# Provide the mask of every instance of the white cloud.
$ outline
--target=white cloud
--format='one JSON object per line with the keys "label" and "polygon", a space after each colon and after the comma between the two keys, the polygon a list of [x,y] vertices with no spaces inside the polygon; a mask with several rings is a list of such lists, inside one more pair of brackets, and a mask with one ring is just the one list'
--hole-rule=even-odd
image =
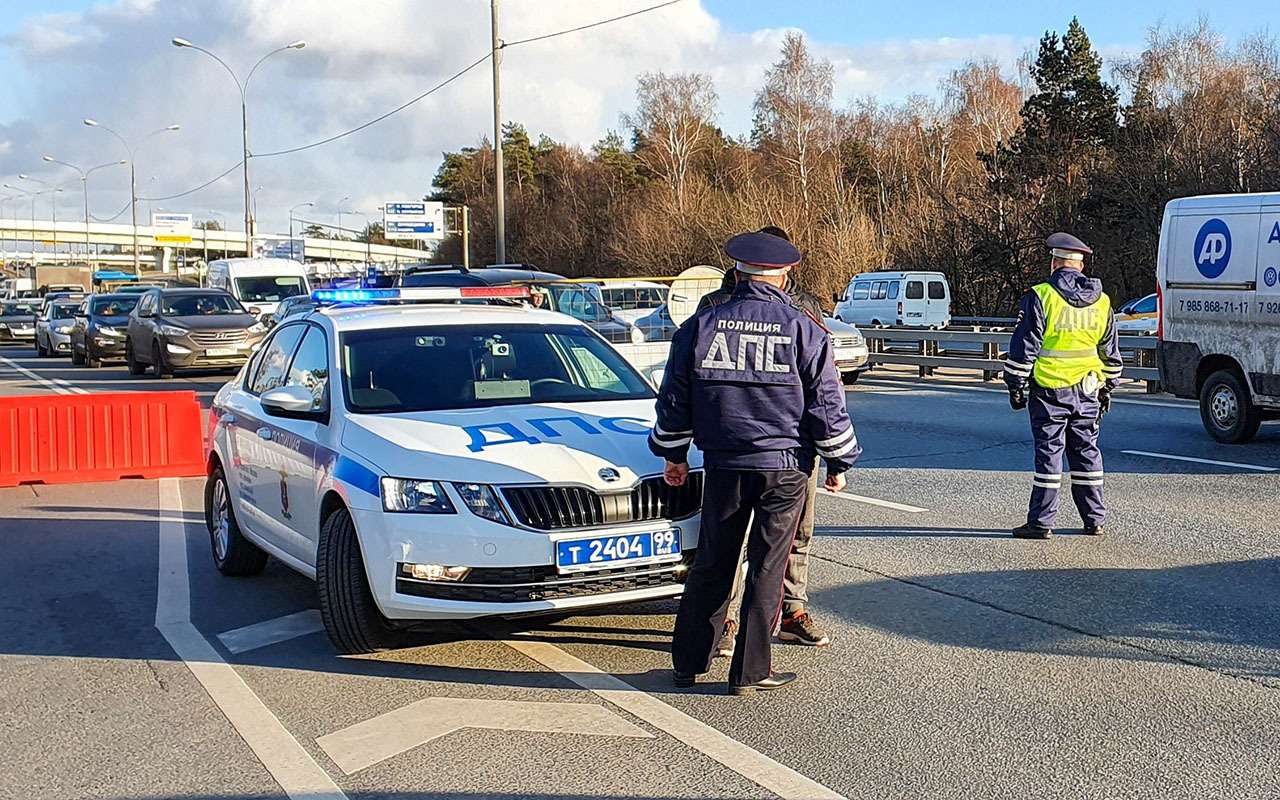
{"label": "white cloud", "polygon": [[[262,153],[314,141],[369,120],[412,97],[486,52],[489,39],[488,3],[409,0],[227,0],[187,4],[118,0],[81,13],[32,15],[6,43],[25,66],[31,104],[10,111],[9,125],[0,125],[0,175],[37,169],[45,151],[69,161],[96,164],[124,155],[111,137],[79,124],[90,115],[134,138],[176,121],[184,130],[151,139],[138,156],[139,185],[159,176],[142,194],[165,194],[192,188],[239,160],[239,92],[220,66],[198,52],[173,48],[169,39],[179,35],[209,48],[242,73],[263,53],[293,39],[306,39],[306,49],[278,54],[260,68],[248,90],[253,151]],[[733,135],[749,130],[752,99],[765,70],[776,58],[785,29],[730,33],[695,0],[657,12],[558,38],[507,49],[503,56],[503,118],[523,122],[535,137],[539,134],[587,146],[620,125],[618,116],[633,103],[635,75],[645,71],[703,70],[712,76],[721,97],[720,124]],[[266,227],[283,229],[289,205],[315,200],[308,212],[330,221],[340,196],[353,196],[347,206],[369,212],[384,199],[419,196],[428,191],[442,152],[470,145],[492,132],[489,69],[487,63],[409,110],[356,135],[315,150],[252,162],[260,215]],[[808,31],[816,52],[832,60],[837,74],[837,104],[871,93],[895,101],[915,92],[933,93],[940,78],[968,58],[993,57],[1010,66],[1033,41],[1006,37],[888,41],[852,46],[822,41],[820,31]],[[650,0],[511,0],[503,4],[503,36],[508,42],[643,8]],[[203,214],[216,207],[234,223],[242,209],[238,171],[196,195],[155,206]],[[95,214],[113,212],[128,200],[126,178],[106,170],[93,180]]]}

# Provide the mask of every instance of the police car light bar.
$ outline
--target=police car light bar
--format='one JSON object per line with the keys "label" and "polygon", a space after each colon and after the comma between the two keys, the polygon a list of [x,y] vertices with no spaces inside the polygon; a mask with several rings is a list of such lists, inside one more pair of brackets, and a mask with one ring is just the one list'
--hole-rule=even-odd
{"label": "police car light bar", "polygon": [[525,286],[469,286],[465,287],[426,287],[346,289],[322,289],[312,292],[312,298],[319,303],[366,303],[408,301],[444,301],[470,299],[499,299],[530,298],[531,290]]}

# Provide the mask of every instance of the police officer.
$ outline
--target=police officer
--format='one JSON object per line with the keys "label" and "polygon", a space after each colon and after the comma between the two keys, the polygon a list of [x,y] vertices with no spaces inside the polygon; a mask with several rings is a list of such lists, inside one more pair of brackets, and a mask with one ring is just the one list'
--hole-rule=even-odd
{"label": "police officer", "polygon": [[1025,294],[1020,303],[1018,319],[1003,372],[1013,410],[1029,409],[1035,452],[1035,467],[1027,521],[1012,531],[1016,538],[1049,539],[1060,500],[1064,447],[1069,468],[1072,496],[1083,521],[1086,535],[1103,535],[1106,510],[1103,501],[1103,463],[1098,441],[1101,417],[1110,408],[1111,394],[1123,372],[1110,300],[1103,292],[1101,282],[1083,275],[1085,257],[1093,252],[1084,242],[1067,233],[1055,233],[1045,240],[1052,256],[1050,278]]}
{"label": "police officer", "polygon": [[[807,609],[808,567],[814,529],[818,469],[811,469],[801,521],[788,556],[783,585],[783,605],[778,637],[782,642],[811,646],[827,646],[831,638],[813,619]],[[742,601],[744,572],[740,569],[733,586],[725,622],[716,650],[716,656],[731,657],[735,648],[738,612]],[[823,310],[819,299],[799,286],[791,270],[783,288],[794,306],[821,324]],[[729,302],[741,272],[731,269],[725,276],[720,289],[703,296],[698,309]],[[786,231],[778,226],[768,225],[756,231],[791,240]]]}
{"label": "police officer", "polygon": [[687,451],[692,442],[702,450],[706,472],[700,538],[696,558],[685,585],[673,639],[674,680],[678,687],[693,686],[697,676],[709,670],[745,539],[749,566],[743,600],[743,618],[728,679],[735,695],[778,688],[795,680],[795,673],[775,673],[771,667],[771,639],[780,608],[787,557],[803,511],[809,474],[817,454],[827,462],[826,488],[838,491],[845,485],[844,475],[860,452],[834,362],[830,340],[820,325],[793,306],[784,289],[789,269],[801,260],[798,250],[783,238],[759,232],[736,235],[724,247],[742,277],[728,302],[701,310],[676,331],[657,405],[657,421],[649,440],[650,450],[666,460],[665,476],[669,485],[682,485],[688,476]]}

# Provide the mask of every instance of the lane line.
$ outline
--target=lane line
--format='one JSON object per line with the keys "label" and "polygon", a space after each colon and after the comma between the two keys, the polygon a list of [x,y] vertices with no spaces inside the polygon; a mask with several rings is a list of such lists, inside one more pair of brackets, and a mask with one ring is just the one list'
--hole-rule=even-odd
{"label": "lane line", "polygon": [[1173,454],[1134,450],[1121,450],[1124,454],[1177,461],[1197,463],[1241,469],[1265,472],[1273,472],[1280,471],[1280,467],[1274,467],[1233,462],[1198,458]]}
{"label": "lane line", "polygon": [[319,611],[315,609],[309,609],[226,631],[216,636],[233,655],[322,631],[323,625]]}
{"label": "lane line", "polygon": [[[348,800],[346,796],[324,770],[287,730],[279,720],[190,621],[190,598],[185,525],[163,516],[159,524],[159,555],[157,599],[155,625],[178,656],[202,685],[210,697],[284,792],[296,800]],[[179,479],[160,480],[160,508],[162,513],[183,513]]]}
{"label": "lane line", "polygon": [[845,492],[833,492],[820,487],[818,492],[822,495],[905,512],[910,513],[927,513],[928,509]]}
{"label": "lane line", "polygon": [[[951,390],[958,391],[1007,395],[1007,391],[1003,389],[973,386],[962,386],[951,384],[931,384],[923,382],[909,382],[880,379],[864,379],[859,380],[857,386],[891,387],[900,388],[905,385],[921,389],[941,391]],[[1169,408],[1199,411],[1198,405],[1192,402],[1180,403],[1169,401],[1151,401],[1128,398],[1113,395],[1112,402],[1126,405]],[[857,387],[848,387],[852,389]]]}
{"label": "lane line", "polygon": [[549,643],[512,639],[503,641],[506,645],[642,720],[785,800],[840,800],[843,796],[683,712]]}
{"label": "lane line", "polygon": [[0,356],[0,363],[53,391],[60,394],[89,394],[88,390],[82,388],[62,379],[48,378],[24,367],[4,356]]}

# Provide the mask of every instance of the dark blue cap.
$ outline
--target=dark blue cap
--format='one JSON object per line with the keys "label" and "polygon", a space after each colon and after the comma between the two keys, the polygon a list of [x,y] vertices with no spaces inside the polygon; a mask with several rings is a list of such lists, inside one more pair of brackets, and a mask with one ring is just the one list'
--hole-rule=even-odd
{"label": "dark blue cap", "polygon": [[739,270],[747,273],[760,275],[779,274],[786,268],[796,264],[802,259],[799,250],[787,240],[767,233],[751,232],[736,235],[727,241],[724,248],[725,255],[737,262]]}
{"label": "dark blue cap", "polygon": [[1074,257],[1066,254],[1079,254],[1074,259],[1082,260],[1084,255],[1091,255],[1094,251],[1079,238],[1064,232],[1057,232],[1049,236],[1045,241],[1046,246],[1052,251],[1063,251],[1055,254],[1060,257],[1070,259]]}

